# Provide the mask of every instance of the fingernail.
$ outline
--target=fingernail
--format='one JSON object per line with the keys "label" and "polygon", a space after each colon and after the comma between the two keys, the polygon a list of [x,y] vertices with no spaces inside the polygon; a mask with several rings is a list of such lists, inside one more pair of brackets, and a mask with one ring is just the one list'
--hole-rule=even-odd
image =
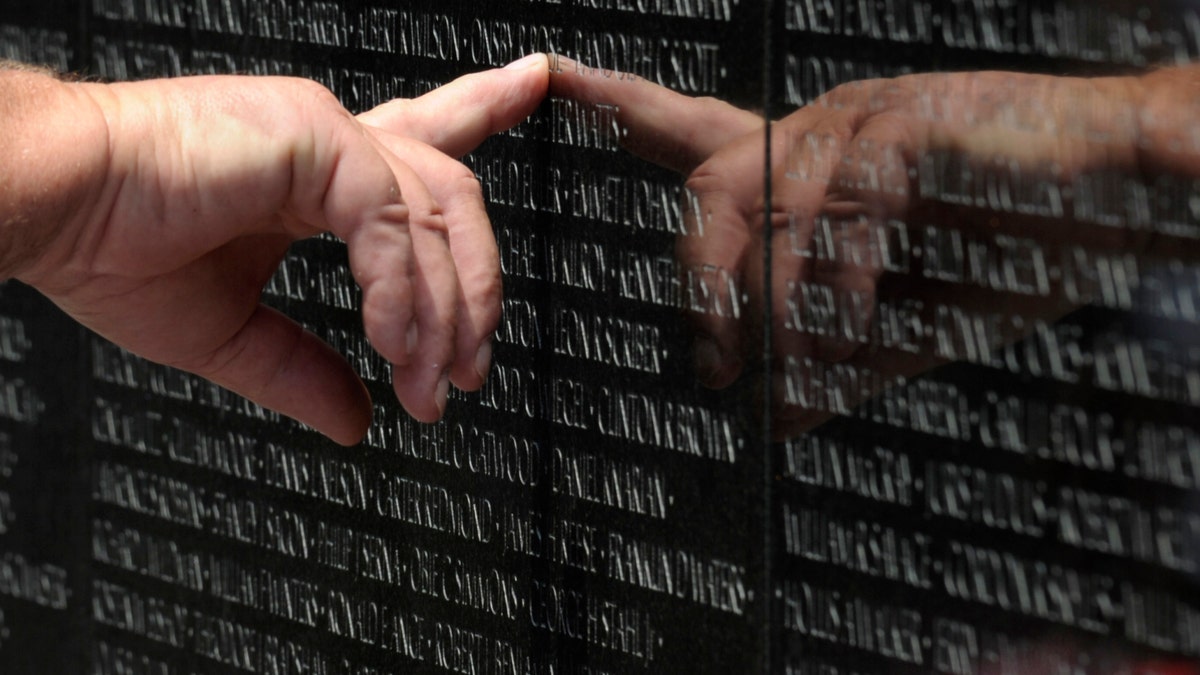
{"label": "fingernail", "polygon": [[448,372],[443,372],[438,382],[435,392],[435,402],[439,411],[439,416],[445,412],[450,384]]}
{"label": "fingernail", "polygon": [[474,364],[475,371],[481,379],[486,379],[490,366],[492,355],[492,339],[488,338],[479,348],[475,357]]}
{"label": "fingernail", "polygon": [[712,381],[720,371],[722,367],[721,351],[714,341],[706,337],[699,337],[694,341],[693,350],[693,356],[698,378],[704,382]]}
{"label": "fingernail", "polygon": [[418,329],[415,321],[408,326],[406,337],[406,348],[409,355],[412,356],[416,351],[419,340]]}
{"label": "fingernail", "polygon": [[543,55],[539,53],[531,54],[509,64],[503,68],[507,70],[523,70],[534,66],[543,64]]}

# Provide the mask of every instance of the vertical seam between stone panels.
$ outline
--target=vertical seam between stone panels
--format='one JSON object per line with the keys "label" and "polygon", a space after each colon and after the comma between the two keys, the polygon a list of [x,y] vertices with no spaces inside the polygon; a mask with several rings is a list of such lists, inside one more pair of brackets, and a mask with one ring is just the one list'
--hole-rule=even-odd
{"label": "vertical seam between stone panels", "polygon": [[764,210],[762,227],[763,239],[763,276],[762,371],[763,404],[761,437],[762,467],[762,561],[763,566],[761,595],[762,615],[762,643],[763,673],[770,673],[773,661],[772,655],[774,602],[771,590],[773,557],[772,542],[772,454],[771,450],[772,412],[772,320],[773,292],[771,286],[772,271],[771,230],[772,177],[771,166],[771,102],[773,70],[772,39],[773,26],[771,21],[774,0],[763,0],[762,13],[761,107],[764,121],[763,142],[764,146],[763,181]]}

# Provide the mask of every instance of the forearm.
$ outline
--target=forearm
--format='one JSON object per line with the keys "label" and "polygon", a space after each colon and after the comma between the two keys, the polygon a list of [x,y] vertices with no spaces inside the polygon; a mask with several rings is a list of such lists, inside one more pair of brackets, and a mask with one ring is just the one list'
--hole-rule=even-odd
{"label": "forearm", "polygon": [[1178,218],[1183,188],[1200,184],[1200,64],[1154,70],[1143,75],[1090,78],[997,72],[909,76],[895,80],[910,90],[912,133],[901,141],[917,138],[917,153],[951,153],[977,173],[977,183],[1056,185],[1066,219],[1076,225],[1096,224],[1095,213],[1102,213],[1107,227],[1047,228],[1044,234],[1059,243],[1082,237],[1097,247],[1121,247],[1153,255],[1200,257],[1200,237],[1181,230],[1173,237],[1158,236],[1164,229],[1153,224],[1165,205]]}
{"label": "forearm", "polygon": [[54,263],[44,259],[53,242],[73,231],[94,214],[104,183],[108,162],[109,142],[107,126],[99,109],[79,85],[65,82],[41,69],[0,61],[0,279],[36,275],[37,269]]}

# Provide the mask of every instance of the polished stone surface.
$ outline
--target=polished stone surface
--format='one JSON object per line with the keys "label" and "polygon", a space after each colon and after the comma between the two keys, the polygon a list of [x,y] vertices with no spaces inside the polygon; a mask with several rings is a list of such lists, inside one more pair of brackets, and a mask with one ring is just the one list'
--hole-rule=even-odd
{"label": "polished stone surface", "polygon": [[[505,273],[504,312],[489,381],[481,393],[453,393],[445,420],[421,426],[393,402],[388,369],[365,344],[343,246],[329,237],[298,243],[263,296],[349,356],[378,405],[369,439],[349,450],[190,376],[136,358],[76,327],[24,286],[0,287],[0,672],[128,673],[625,672],[950,673],[1112,673],[1156,663],[1195,668],[1200,658],[1200,444],[1196,185],[1099,171],[1066,177],[1019,157],[1045,139],[1095,131],[1080,97],[1080,127],[1046,127],[1025,79],[970,80],[1013,106],[998,128],[1028,133],[974,166],[945,147],[847,143],[792,113],[842,83],[915,72],[986,70],[1102,75],[1200,56],[1200,9],[1167,3],[884,0],[525,0],[410,2],[239,0],[10,0],[0,15],[0,54],[116,80],[199,73],[295,74],[325,83],[355,112],[536,51],[556,52],[555,93],[530,120],[469,156],[489,204]],[[945,122],[956,115],[957,94],[921,79],[904,96],[920,120]],[[814,207],[806,191],[818,182],[883,196],[857,211]],[[846,88],[864,108],[895,104],[894,92]],[[663,98],[650,84],[725,102]],[[1132,195],[1145,195],[1147,218],[1135,218]]]}

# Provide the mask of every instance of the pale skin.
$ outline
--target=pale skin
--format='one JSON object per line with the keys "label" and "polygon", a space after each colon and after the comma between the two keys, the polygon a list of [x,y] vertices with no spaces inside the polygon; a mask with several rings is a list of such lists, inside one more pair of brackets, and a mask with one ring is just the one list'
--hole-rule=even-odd
{"label": "pale skin", "polygon": [[[550,90],[553,95],[615,107],[627,150],[686,177],[692,233],[702,218],[704,235],[679,237],[676,254],[683,268],[725,270],[749,301],[740,318],[717,312],[694,312],[689,317],[696,328],[695,362],[698,379],[712,387],[725,387],[739,376],[759,345],[765,298],[763,280],[770,278],[776,435],[784,438],[829,420],[830,413],[788,403],[790,390],[811,376],[805,361],[852,364],[886,376],[911,376],[943,363],[929,344],[918,351],[880,348],[796,329],[797,284],[812,283],[862,295],[866,312],[874,311],[874,297],[919,299],[927,310],[940,303],[1022,318],[1023,328],[1009,326],[997,337],[1010,342],[1022,337],[1036,319],[1053,320],[1074,308],[1057,286],[1045,297],[1023,297],[993,290],[886,275],[877,263],[820,258],[812,253],[815,225],[821,218],[835,223],[838,251],[847,242],[865,251],[882,222],[935,223],[977,236],[1003,234],[1036,240],[1051,260],[1065,243],[1082,243],[1093,250],[1196,259],[1197,241],[1078,221],[942,203],[921,195],[914,178],[920,158],[944,152],[971,170],[1068,186],[1079,174],[1103,170],[1148,183],[1161,177],[1200,178],[1200,65],[1168,68],[1137,76],[1088,79],[998,72],[924,74],[845,84],[771,124],[772,201],[764,205],[764,118],[713,98],[690,98],[630,75],[593,69],[561,57],[552,57]],[[771,237],[772,263],[768,278],[763,269],[764,237]],[[861,402],[863,392],[847,393],[847,406]],[[737,299],[723,298],[712,305],[727,305]]]}
{"label": "pale skin", "polygon": [[329,231],[347,243],[352,274],[363,290],[363,323],[370,342],[392,364],[395,395],[414,418],[431,423],[443,415],[450,383],[467,391],[480,388],[490,366],[490,341],[500,317],[501,286],[498,253],[477,180],[458,160],[490,135],[521,122],[542,101],[548,86],[547,57],[536,55],[505,68],[471,74],[417,99],[392,101],[354,118],[325,87],[291,78],[202,77],[115,84],[63,82],[47,73],[12,67],[0,68],[0,156],[19,160],[0,162],[0,276],[27,282],[88,328],[143,357],[203,376],[263,406],[295,418],[342,444],[357,443],[371,424],[372,405],[365,386],[343,357],[294,321],[258,302],[263,287],[294,240]]}

